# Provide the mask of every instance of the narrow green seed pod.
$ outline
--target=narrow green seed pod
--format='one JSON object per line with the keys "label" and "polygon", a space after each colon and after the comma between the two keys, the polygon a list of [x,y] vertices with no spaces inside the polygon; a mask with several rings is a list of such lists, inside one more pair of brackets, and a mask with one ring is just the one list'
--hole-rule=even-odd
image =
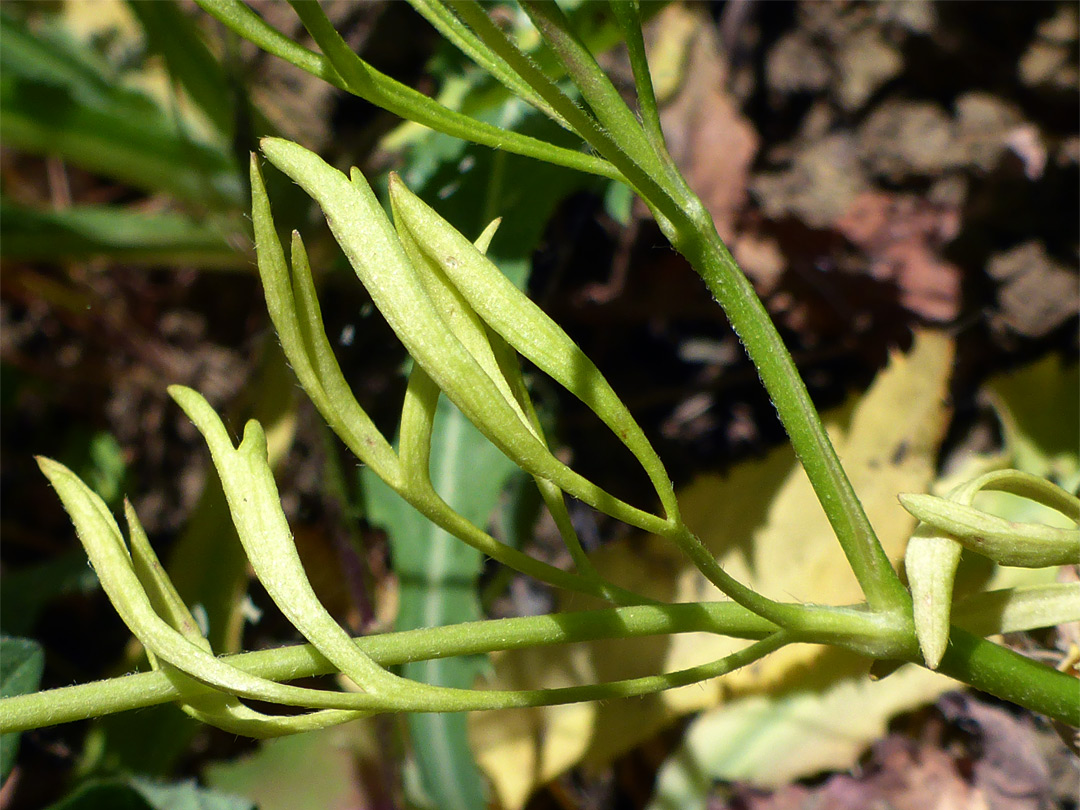
{"label": "narrow green seed pod", "polygon": [[294,233],[291,272],[276,230],[261,173],[253,154],[251,165],[252,213],[259,272],[269,313],[283,350],[300,383],[326,422],[357,457],[393,486],[400,477],[398,460],[389,444],[354,397],[344,378],[327,339],[306,253],[298,234]]}
{"label": "narrow green seed pod", "polygon": [[373,703],[367,695],[335,693],[280,684],[242,671],[217,658],[173,628],[156,613],[144,588],[136,574],[119,528],[102,500],[65,466],[50,459],[39,457],[37,463],[56,491],[76,528],[80,540],[107,595],[123,621],[145,648],[186,675],[225,692],[249,698],[298,706],[351,709],[369,706]]}
{"label": "narrow green seed pod", "polygon": [[391,202],[399,231],[438,268],[483,322],[515,349],[590,407],[639,461],[652,482],[670,521],[678,521],[678,509],[671,484],[661,461],[628,410],[594,364],[556,323],[504,276],[486,256],[406,187],[395,175],[390,175]]}
{"label": "narrow green seed pod", "polygon": [[381,668],[357,648],[343,628],[332,618],[319,601],[306,575],[282,509],[275,481],[268,462],[265,435],[259,423],[253,420],[247,422],[241,444],[235,447],[219,417],[200,394],[181,386],[170,386],[169,393],[191,419],[206,441],[222,484],[237,533],[255,572],[270,596],[293,625],[330,661],[366,692],[377,694],[396,678]]}
{"label": "narrow green seed pod", "polygon": [[908,542],[905,554],[905,569],[913,600],[915,633],[926,665],[931,669],[937,668],[947,648],[950,631],[953,584],[963,547],[956,541],[923,524],[919,526]]}
{"label": "narrow green seed pod", "polygon": [[[301,186],[320,204],[333,234],[383,316],[415,360],[458,407],[496,446],[527,471],[557,484],[562,490],[628,523],[650,531],[664,531],[671,523],[611,496],[560,462],[531,430],[527,422],[445,322],[410,262],[390,223],[369,186],[359,173],[354,173],[351,181],[316,155],[294,143],[274,138],[262,139],[263,152],[271,162]],[[670,520],[674,506],[673,495],[664,501]],[[443,222],[443,227],[464,240],[459,234]],[[472,252],[477,249],[465,240]]]}
{"label": "narrow green seed pod", "polygon": [[1002,565],[1030,568],[1080,563],[1080,530],[1059,528],[1036,524],[1011,522],[967,505],[927,494],[904,494],[899,496],[903,507],[914,516],[953,538],[965,547]]}

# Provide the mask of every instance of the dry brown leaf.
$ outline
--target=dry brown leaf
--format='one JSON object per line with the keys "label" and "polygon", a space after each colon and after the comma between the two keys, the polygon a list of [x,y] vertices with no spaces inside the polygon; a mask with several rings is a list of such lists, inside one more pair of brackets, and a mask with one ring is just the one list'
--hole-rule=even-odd
{"label": "dry brown leaf", "polygon": [[726,241],[733,239],[735,219],[746,203],[749,171],[761,142],[755,130],[726,89],[727,69],[723,62],[716,32],[705,8],[697,4],[672,4],[659,13],[651,27],[650,38],[666,47],[659,48],[664,74],[659,90],[662,124],[670,153],[683,174],[713,216],[720,237]]}

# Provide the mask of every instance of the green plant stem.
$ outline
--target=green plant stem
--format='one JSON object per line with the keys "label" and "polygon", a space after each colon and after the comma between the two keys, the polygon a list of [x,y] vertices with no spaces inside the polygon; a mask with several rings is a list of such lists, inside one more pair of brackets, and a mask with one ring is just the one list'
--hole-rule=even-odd
{"label": "green plant stem", "polygon": [[[666,235],[703,278],[742,341],[763,382],[872,609],[910,615],[911,599],[885,554],[842,467],[792,359],[756,293],[717,234],[710,214],[680,176],[666,173],[662,157],[651,151],[644,132],[591,54],[571,32],[564,15],[553,3],[524,0],[524,6],[605,128],[581,131],[582,136],[637,186],[637,190],[653,208]],[[450,0],[457,9],[475,14],[471,0]],[[710,575],[712,581],[736,599],[735,595]],[[659,195],[650,195],[651,188],[658,185],[662,189]]]}
{"label": "green plant stem", "polygon": [[761,595],[726,572],[709,549],[681,522],[670,522],[658,533],[675,544],[709,581],[723,593],[749,610],[785,628],[792,629],[802,624],[806,611],[802,605],[780,603]]}
{"label": "green plant stem", "polygon": [[[658,182],[662,167],[649,150],[640,148],[645,142],[644,137],[637,145],[622,142],[627,138],[633,138],[633,130],[627,133],[613,133],[606,130],[596,118],[573,101],[518,48],[491,20],[475,0],[445,0],[487,46],[523,78],[584,140],[621,173],[620,179],[632,187],[650,207],[661,224],[677,209],[678,203],[669,197],[669,189]],[[644,166],[627,154],[627,148],[632,150],[645,161]],[[578,75],[570,74],[576,85],[580,79]],[[627,108],[634,127],[638,124]]]}
{"label": "green plant stem", "polygon": [[358,57],[341,37],[316,0],[288,0],[305,27],[319,45],[332,67],[345,81],[347,90],[396,115],[450,135],[570,168],[621,180],[621,175],[607,162],[594,156],[557,146],[541,140],[500,128],[451,110],[437,101],[381,73]]}
{"label": "green plant stem", "polygon": [[[329,83],[404,118],[456,137],[591,174],[622,181],[622,175],[603,159],[494,126],[450,109],[417,91],[379,72],[361,60],[341,41],[354,67],[343,77],[329,59],[294,42],[264,21],[241,0],[195,0],[202,8],[236,33],[272,54]],[[308,7],[304,12],[312,21],[322,14],[321,9]]]}
{"label": "green plant stem", "polygon": [[[380,666],[387,667],[416,661],[610,638],[627,638],[688,632],[710,632],[751,639],[763,639],[775,633],[776,626],[731,602],[653,606],[639,606],[467,623],[356,638],[357,646]],[[160,704],[215,691],[199,683],[190,694],[181,695],[174,682],[161,672],[148,672],[0,700],[0,733],[16,732]],[[309,644],[228,656],[220,659],[245,672],[278,682],[334,673],[337,669]]]}
{"label": "green plant stem", "polygon": [[656,179],[666,174],[663,162],[650,143],[637,118],[624,101],[605,72],[599,67],[590,51],[572,30],[564,12],[553,0],[521,0],[521,4],[535,26],[563,64],[604,130],[611,134],[624,154],[645,172]]}
{"label": "green plant stem", "polygon": [[689,260],[723,309],[755,366],[785,429],[872,609],[911,615],[911,598],[888,559],[843,468],[793,360],[754,289],[716,233],[708,213],[700,227],[677,239],[676,248]]}
{"label": "green plant stem", "polygon": [[1032,660],[1002,646],[988,642],[954,625],[951,629],[949,644],[937,670],[985,692],[1076,727],[1080,727],[1080,680]]}
{"label": "green plant stem", "polygon": [[[774,625],[730,602],[631,607],[469,623],[357,638],[357,646],[384,668],[415,661],[576,642],[692,632],[713,632],[741,638],[780,640]],[[1072,725],[1080,725],[1080,703],[1077,680],[955,627],[950,645],[939,671],[993,694]],[[212,694],[212,688],[195,682],[183,693],[164,672],[148,672],[0,700],[0,733],[6,734]],[[245,672],[278,682],[333,673],[337,670],[309,644],[226,656],[221,660]],[[530,693],[528,706],[612,697],[625,693],[628,682],[622,682],[611,695],[565,692],[558,696]],[[899,659],[918,662],[917,648]],[[668,688],[678,684],[654,682],[652,688]],[[833,617],[837,625],[846,621],[842,612]],[[639,679],[635,679],[639,690],[646,685]],[[700,675],[702,668],[693,668],[694,675]],[[718,661],[704,667],[718,667]]]}
{"label": "green plant stem", "polygon": [[512,94],[522,99],[566,129],[573,131],[569,124],[496,54],[489,48],[443,3],[438,0],[408,0],[411,6],[439,31],[445,39],[452,43],[500,83]]}
{"label": "green plant stem", "polygon": [[639,112],[646,137],[653,149],[670,167],[671,163],[662,129],[658,106],[650,73],[643,37],[640,5],[638,0],[612,0],[610,6],[624,35],[637,91]]}

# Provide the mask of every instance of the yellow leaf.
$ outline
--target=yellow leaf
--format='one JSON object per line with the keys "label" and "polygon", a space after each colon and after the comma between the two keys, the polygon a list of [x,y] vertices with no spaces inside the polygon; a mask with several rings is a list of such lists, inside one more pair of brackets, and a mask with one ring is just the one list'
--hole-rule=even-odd
{"label": "yellow leaf", "polygon": [[[829,770],[845,770],[851,767],[870,744],[884,734],[889,720],[897,714],[918,707],[955,686],[955,681],[923,668],[909,665],[883,680],[874,682],[862,677],[840,677],[823,689],[807,689],[781,695],[754,695],[703,714],[690,725],[683,742],[658,773],[656,794],[648,810],[678,807],[687,810],[704,810],[710,789],[716,780],[746,781],[761,787],[775,787]],[[848,653],[834,652],[829,655],[834,671],[851,665]]]}
{"label": "yellow leaf", "polygon": [[[773,598],[835,604],[862,602],[862,596],[805,475],[787,446],[719,475],[703,476],[679,494],[685,520],[733,575]],[[580,707],[480,714],[471,719],[471,735],[479,763],[491,780],[502,807],[518,810],[535,788],[578,762],[601,764],[643,740],[682,714],[709,708],[731,695],[792,688],[809,680],[828,681],[833,674],[812,669],[822,648],[799,644],[724,678],[648,697]],[[916,522],[898,504],[896,493],[925,491],[933,480],[938,448],[948,422],[946,395],[953,355],[953,340],[937,332],[918,333],[908,354],[895,353],[867,392],[826,417],[829,433],[869,517],[891,559],[899,561]],[[492,688],[537,688],[554,686],[574,677],[604,680],[678,669],[722,657],[746,643],[703,633],[675,637],[584,645],[572,650],[552,649],[525,659],[519,652],[500,655],[487,685]],[[608,547],[593,558],[600,572],[617,583],[659,599],[682,602],[719,599],[720,595],[669,543],[657,537],[640,537]],[[576,611],[593,605],[580,596],[572,596],[562,608]]]}

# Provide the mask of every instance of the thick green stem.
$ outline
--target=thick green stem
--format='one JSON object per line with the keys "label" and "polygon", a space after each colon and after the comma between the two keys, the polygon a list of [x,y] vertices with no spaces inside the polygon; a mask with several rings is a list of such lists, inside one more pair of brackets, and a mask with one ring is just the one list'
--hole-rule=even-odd
{"label": "thick green stem", "polygon": [[[634,183],[644,169],[650,176],[646,182],[636,182],[638,191],[665,220],[660,223],[669,239],[690,261],[720,303],[754,363],[799,456],[872,609],[910,613],[910,599],[881,546],[835,452],[794,363],[756,293],[716,233],[711,216],[678,173],[668,174],[662,153],[653,151],[642,129],[591,54],[574,35],[560,9],[548,0],[523,0],[526,8],[605,128],[600,139],[594,140],[593,133],[582,131],[583,136]],[[661,187],[662,194],[649,194],[653,184]],[[618,145],[611,150],[609,138]],[[639,73],[648,66],[638,65]]]}
{"label": "thick green stem", "polygon": [[[380,666],[387,667],[417,661],[610,638],[627,638],[688,632],[714,632],[741,638],[763,639],[776,631],[776,626],[734,604],[722,603],[642,606],[467,623],[356,638],[357,646]],[[162,672],[149,672],[0,700],[0,733],[16,732],[175,701],[182,698],[175,684]],[[335,668],[309,644],[228,656],[221,660],[247,673],[276,681],[287,681],[335,672]],[[198,684],[188,697],[213,692],[210,687]]]}
{"label": "thick green stem", "polygon": [[1080,727],[1080,681],[1073,677],[953,626],[947,649],[937,670],[978,689],[1076,727]]}
{"label": "thick green stem", "polygon": [[[741,638],[781,641],[776,626],[734,604],[726,602],[656,606],[641,606],[471,623],[357,638],[356,645],[382,667],[415,661],[610,638],[628,638],[689,632],[713,632]],[[1072,725],[1080,725],[1080,687],[1075,679],[954,627],[952,641],[939,671],[993,694]],[[182,693],[164,672],[149,672],[0,700],[0,733],[11,733],[208,695],[214,690],[196,682]],[[228,656],[221,660],[245,672],[279,682],[332,673],[336,669],[309,644]],[[866,632],[875,617],[845,609],[815,609],[812,614],[819,631],[834,624],[834,631],[857,624]],[[535,692],[514,698],[535,705],[605,697],[574,692],[543,696]],[[669,688],[677,683],[648,683],[638,679],[617,685],[610,697],[646,687]],[[913,641],[898,659],[915,661],[919,655]],[[702,667],[677,676],[687,680],[701,674]],[[715,662],[703,669],[731,667]],[[787,641],[811,639],[792,636]]]}
{"label": "thick green stem", "polygon": [[720,304],[754,364],[783,425],[872,608],[878,610],[910,612],[910,597],[888,559],[842,466],[792,358],[752,286],[716,233],[709,216],[705,211],[698,228],[684,236],[682,232],[675,234],[675,245],[689,260]]}

